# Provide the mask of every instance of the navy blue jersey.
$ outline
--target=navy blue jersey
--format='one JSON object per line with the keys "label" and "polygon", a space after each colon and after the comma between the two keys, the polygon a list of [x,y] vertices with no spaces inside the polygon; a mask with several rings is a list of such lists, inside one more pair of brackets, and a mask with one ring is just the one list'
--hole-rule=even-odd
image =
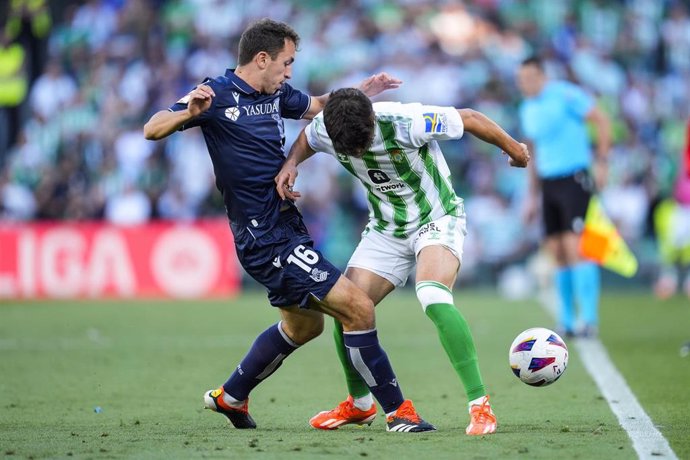
{"label": "navy blue jersey", "polygon": [[[283,118],[301,119],[310,107],[310,97],[284,83],[276,93],[268,95],[258,92],[236,75],[233,69],[228,69],[224,75],[203,82],[214,90],[215,96],[209,109],[181,128],[201,127],[214,167],[217,187],[223,195],[226,208],[236,239],[244,240],[248,232],[254,239],[270,230],[277,221],[281,206],[293,206],[287,201],[283,203],[275,189],[274,178],[278,173],[285,159],[284,146],[285,142]],[[185,110],[187,106],[187,95],[169,109],[173,111]]]}

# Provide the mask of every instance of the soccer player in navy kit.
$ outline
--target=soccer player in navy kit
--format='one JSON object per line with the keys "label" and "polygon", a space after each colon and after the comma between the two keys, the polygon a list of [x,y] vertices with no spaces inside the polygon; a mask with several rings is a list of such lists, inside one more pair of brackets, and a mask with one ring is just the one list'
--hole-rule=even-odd
{"label": "soccer player in navy kit", "polygon": [[[270,304],[279,308],[282,320],[261,333],[237,368],[222,386],[204,395],[206,407],[225,415],[236,428],[255,428],[256,424],[247,411],[250,391],[275,371],[286,357],[301,345],[318,336],[323,331],[323,312],[337,319],[343,324],[345,345],[353,365],[361,375],[389,417],[386,430],[411,432],[432,431],[434,427],[420,418],[409,400],[405,400],[386,354],[378,342],[372,301],[316,250],[298,211],[291,202],[281,200],[274,187],[274,179],[285,160],[283,118],[311,118],[322,110],[329,96],[311,97],[291,87],[288,82],[300,36],[287,25],[266,18],[249,26],[242,34],[239,45],[238,67],[227,71],[224,76],[206,80],[170,108],[154,114],[143,128],[146,139],[158,140],[182,129],[201,127],[214,167],[217,186],[223,195],[239,259],[246,272],[267,288]],[[401,82],[383,73],[364,80],[359,87],[369,96],[398,86]]]}

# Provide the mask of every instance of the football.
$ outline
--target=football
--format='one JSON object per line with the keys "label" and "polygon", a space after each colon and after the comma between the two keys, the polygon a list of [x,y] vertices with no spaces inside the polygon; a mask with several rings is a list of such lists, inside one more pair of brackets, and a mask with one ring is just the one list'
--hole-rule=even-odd
{"label": "football", "polygon": [[567,368],[568,358],[568,350],[566,344],[560,336],[551,330],[537,327],[526,330],[519,334],[512,343],[509,350],[509,362],[514,375],[523,382],[531,386],[546,386],[552,384],[561,377]]}

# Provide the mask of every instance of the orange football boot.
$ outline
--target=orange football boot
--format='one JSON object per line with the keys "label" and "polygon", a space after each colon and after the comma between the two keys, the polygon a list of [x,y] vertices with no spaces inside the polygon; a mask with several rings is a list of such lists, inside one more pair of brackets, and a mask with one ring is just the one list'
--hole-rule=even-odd
{"label": "orange football boot", "polygon": [[377,414],[375,403],[368,410],[362,410],[354,406],[354,400],[352,396],[348,396],[347,400],[342,402],[336,408],[329,411],[324,411],[320,412],[310,419],[309,424],[316,429],[329,430],[334,430],[343,425],[350,424],[365,425],[371,425]]}

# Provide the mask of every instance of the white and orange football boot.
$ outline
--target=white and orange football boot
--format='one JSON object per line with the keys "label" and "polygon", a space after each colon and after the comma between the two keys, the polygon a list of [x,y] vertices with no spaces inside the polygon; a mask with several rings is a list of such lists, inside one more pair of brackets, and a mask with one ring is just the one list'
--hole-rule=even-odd
{"label": "white and orange football boot", "polygon": [[466,435],[478,436],[495,433],[497,426],[497,420],[491,408],[488,395],[481,398],[479,404],[471,404],[469,408],[470,416],[471,419],[469,424],[466,429]]}
{"label": "white and orange football boot", "polygon": [[351,424],[364,425],[371,425],[376,416],[376,406],[374,403],[368,410],[362,410],[354,406],[354,400],[352,396],[348,396],[347,400],[343,401],[335,409],[320,412],[311,418],[309,422],[311,426],[317,429],[328,430],[334,430],[343,425]]}

